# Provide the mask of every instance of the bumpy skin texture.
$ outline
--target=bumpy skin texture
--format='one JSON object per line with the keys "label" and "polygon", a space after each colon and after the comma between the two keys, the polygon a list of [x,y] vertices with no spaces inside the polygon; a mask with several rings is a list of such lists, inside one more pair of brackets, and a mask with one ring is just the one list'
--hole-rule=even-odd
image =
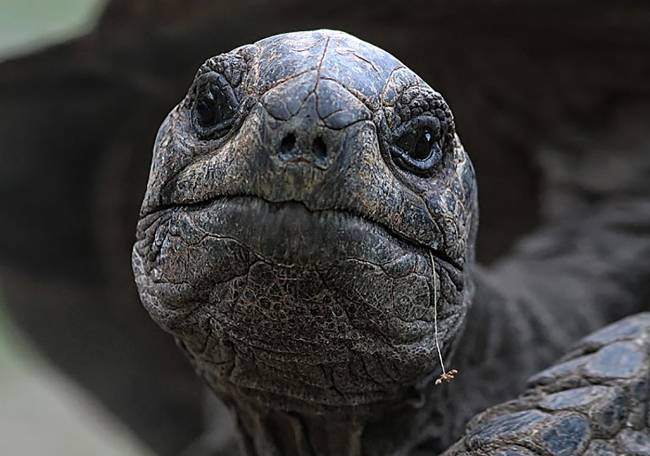
{"label": "bumpy skin texture", "polygon": [[648,429],[650,358],[650,314],[645,313],[628,318],[606,327],[580,341],[559,363],[533,376],[529,381],[530,388],[520,398],[491,408],[475,417],[469,425],[465,437],[443,456],[479,455],[502,456],[534,456],[583,455],[587,456],[642,455],[650,454],[650,433]]}
{"label": "bumpy skin texture", "polygon": [[[474,173],[458,138],[451,113],[441,96],[389,54],[341,32],[319,31],[276,36],[211,59],[201,68],[186,98],[168,115],[159,132],[133,254],[133,265],[142,300],[154,319],[177,339],[200,375],[235,413],[244,454],[369,455],[439,454],[459,437],[471,416],[523,389],[527,376],[551,363],[572,341],[610,321],[644,307],[641,299],[629,293],[645,275],[644,260],[649,250],[647,200],[630,189],[594,203],[590,215],[549,213],[550,224],[521,243],[508,258],[486,271],[473,265],[477,215]],[[435,389],[433,380],[440,371],[435,348],[435,316],[443,355],[448,362],[456,351],[455,366],[463,373],[453,384]],[[437,148],[426,159],[407,154],[410,135],[424,123],[431,128]],[[581,454],[583,444],[563,450],[562,442],[571,441],[577,418],[563,421],[545,435],[559,454]],[[467,437],[451,451],[484,451],[526,444],[500,434],[486,442]],[[557,391],[539,389],[525,407],[536,407]],[[515,426],[557,425],[526,414]],[[565,175],[549,173],[557,189],[566,184]],[[600,361],[602,369],[616,368],[610,356]],[[608,141],[594,138],[603,154],[608,152]],[[574,169],[589,168],[588,158],[574,162]],[[224,445],[198,451],[225,454]],[[615,445],[603,434],[594,445]],[[584,372],[575,370],[574,378],[590,381]],[[608,176],[612,192],[622,183]]]}
{"label": "bumpy skin texture", "polygon": [[[240,418],[260,408],[314,416],[334,413],[362,422],[386,407],[399,405],[439,372],[435,333],[446,356],[461,332],[473,291],[466,268],[472,263],[477,214],[474,171],[455,133],[452,114],[441,96],[388,53],[341,32],[319,31],[276,36],[213,58],[201,68],[186,98],[173,110],[159,131],[133,255],[134,272],[143,303],[157,322],[176,337],[202,377],[227,403],[236,404]],[[414,173],[401,143],[425,123],[437,141],[428,168]],[[216,85],[233,114],[224,128],[205,129],[201,124],[202,95],[209,84]],[[247,443],[261,454],[272,454],[267,444]],[[253,435],[251,422],[240,425]]]}

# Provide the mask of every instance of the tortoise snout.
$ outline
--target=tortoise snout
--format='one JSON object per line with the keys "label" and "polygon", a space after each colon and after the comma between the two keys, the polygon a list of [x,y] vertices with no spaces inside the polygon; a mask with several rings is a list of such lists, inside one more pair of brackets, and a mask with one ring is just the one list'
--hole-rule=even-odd
{"label": "tortoise snout", "polygon": [[275,162],[282,167],[293,166],[314,167],[325,171],[333,163],[341,148],[342,132],[331,128],[324,124],[316,109],[316,101],[309,99],[316,97],[312,95],[305,102],[300,111],[287,119],[278,119],[269,114],[267,126],[267,135],[269,152]]}
{"label": "tortoise snout", "polygon": [[326,138],[327,135],[317,131],[312,131],[308,128],[300,128],[296,129],[288,128],[289,131],[284,134],[275,152],[279,160],[285,163],[298,163],[311,164],[320,168],[326,168],[328,164],[328,142],[332,142],[332,138]]}
{"label": "tortoise snout", "polygon": [[262,102],[267,114],[267,139],[271,154],[277,163],[283,166],[304,164],[324,170],[337,160],[347,128],[359,122],[371,119],[371,113],[358,98],[341,85],[330,80],[321,79],[316,70],[277,85],[263,95]]}

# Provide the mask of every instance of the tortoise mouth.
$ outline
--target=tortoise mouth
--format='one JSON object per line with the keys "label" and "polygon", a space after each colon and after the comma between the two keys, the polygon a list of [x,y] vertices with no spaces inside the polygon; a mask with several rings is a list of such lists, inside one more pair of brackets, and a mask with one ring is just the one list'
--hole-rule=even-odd
{"label": "tortoise mouth", "polygon": [[[175,209],[191,213],[204,211],[209,212],[211,207],[222,205],[226,207],[234,208],[242,218],[248,220],[248,226],[263,225],[267,228],[278,231],[280,227],[289,228],[291,233],[311,231],[328,234],[334,232],[323,228],[323,222],[339,222],[341,226],[340,234],[348,225],[365,226],[368,231],[372,233],[400,243],[406,248],[428,252],[438,261],[444,263],[447,268],[453,269],[458,273],[464,273],[464,267],[444,251],[416,241],[406,237],[390,227],[378,221],[366,216],[344,208],[324,209],[311,209],[300,200],[289,200],[271,201],[256,195],[248,194],[215,196],[194,202],[176,203],[161,207],[147,214],[144,219],[156,218],[160,213]],[[333,241],[330,236],[316,236],[315,242],[327,239]],[[257,220],[251,220],[243,215],[257,214]],[[277,239],[282,239],[287,234],[278,233]]]}
{"label": "tortoise mouth", "polygon": [[[441,340],[451,340],[462,320],[459,310],[463,297],[463,272],[422,247],[407,242],[392,235],[380,225],[344,211],[311,211],[297,202],[270,203],[257,197],[222,197],[203,203],[176,207],[157,213],[155,224],[145,217],[133,259],[143,302],[156,321],[182,341],[190,357],[216,389],[278,404],[288,401],[320,407],[343,407],[387,401],[435,370],[434,316],[437,316]],[[141,263],[146,258],[153,262],[148,268]]]}

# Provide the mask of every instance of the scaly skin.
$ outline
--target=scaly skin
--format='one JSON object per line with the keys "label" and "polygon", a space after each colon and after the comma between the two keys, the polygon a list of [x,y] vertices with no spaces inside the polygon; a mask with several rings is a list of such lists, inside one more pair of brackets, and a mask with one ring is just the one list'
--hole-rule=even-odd
{"label": "scaly skin", "polygon": [[[577,281],[585,271],[546,253],[551,270],[544,278],[535,269],[539,250],[524,249],[490,272],[474,267],[474,243],[478,218],[474,172],[456,133],[450,109],[441,96],[392,55],[341,32],[319,31],[275,36],[210,59],[199,71],[187,96],[171,113],[160,128],[132,257],[136,280],[143,303],[159,326],[174,335],[199,374],[236,415],[242,449],[246,455],[404,455],[444,451],[460,434],[469,417],[521,389],[526,377],[555,358],[569,342],[635,307],[623,299],[612,309],[616,293]],[[435,387],[434,380],[442,372],[436,345],[449,366],[455,351],[460,377],[450,385]],[[597,230],[598,216],[592,224],[556,228],[565,238]],[[621,270],[636,260],[634,255],[612,260],[604,272]],[[532,239],[554,242],[553,230],[546,230]],[[592,262],[609,252],[594,250]],[[590,309],[579,308],[594,295]],[[559,286],[556,300],[548,285]],[[426,137],[426,155],[419,149]]]}
{"label": "scaly skin", "polygon": [[650,435],[648,431],[647,416],[649,398],[648,379],[650,372],[650,314],[646,313],[633,316],[606,327],[582,340],[557,364],[535,375],[529,382],[529,389],[519,398],[494,407],[480,414],[472,420],[464,437],[443,455],[448,456],[483,455],[488,456],[534,456],[579,455],[591,456],[642,455],[650,453]]}

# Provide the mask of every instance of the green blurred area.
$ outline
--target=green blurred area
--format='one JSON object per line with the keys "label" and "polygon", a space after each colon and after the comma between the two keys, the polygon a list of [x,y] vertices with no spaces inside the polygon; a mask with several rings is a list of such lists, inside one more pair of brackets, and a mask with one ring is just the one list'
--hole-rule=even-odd
{"label": "green blurred area", "polygon": [[10,330],[9,323],[4,311],[2,304],[2,298],[0,295],[0,386],[5,376],[15,370],[16,364],[17,356],[20,351],[24,351],[23,347],[19,347],[19,343]]}
{"label": "green blurred area", "polygon": [[10,354],[9,347],[7,346],[5,338],[9,337],[9,325],[7,317],[4,312],[4,299],[0,292],[0,369],[10,358]]}
{"label": "green blurred area", "polygon": [[0,58],[16,52],[23,52],[39,45],[62,40],[80,33],[91,27],[103,1],[97,0],[0,0]]}

